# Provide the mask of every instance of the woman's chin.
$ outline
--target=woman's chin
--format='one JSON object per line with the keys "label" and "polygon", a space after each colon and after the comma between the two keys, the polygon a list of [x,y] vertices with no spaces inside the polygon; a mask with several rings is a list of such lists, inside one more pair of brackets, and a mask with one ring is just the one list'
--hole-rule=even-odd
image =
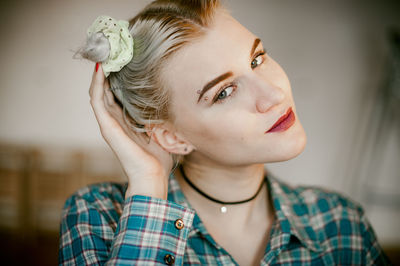
{"label": "woman's chin", "polygon": [[298,131],[295,138],[291,138],[291,139],[284,142],[279,148],[275,149],[274,149],[276,153],[274,154],[273,158],[269,158],[268,162],[265,163],[280,162],[287,161],[292,159],[298,156],[304,151],[307,141],[307,137],[303,128],[301,127]]}

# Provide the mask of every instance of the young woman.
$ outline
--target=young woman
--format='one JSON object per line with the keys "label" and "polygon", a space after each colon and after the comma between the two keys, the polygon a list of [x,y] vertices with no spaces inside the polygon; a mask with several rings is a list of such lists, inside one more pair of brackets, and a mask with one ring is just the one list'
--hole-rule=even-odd
{"label": "young woman", "polygon": [[330,265],[389,264],[362,209],[357,203],[338,194],[320,189],[303,187],[293,188],[279,181],[264,170],[264,163],[290,160],[302,152],[306,143],[306,136],[297,114],[288,78],[280,65],[266,53],[262,41],[233,18],[217,0],[159,0],[153,2],[128,23],[101,15],[88,30],[87,45],[80,50],[81,55],[97,63],[90,88],[91,104],[99,124],[102,135],[118,157],[128,178],[128,184],[107,183],[92,185],[80,190],[67,200],[62,216],[59,263],[67,265],[96,264],[163,264],[240,265],[321,264]]}

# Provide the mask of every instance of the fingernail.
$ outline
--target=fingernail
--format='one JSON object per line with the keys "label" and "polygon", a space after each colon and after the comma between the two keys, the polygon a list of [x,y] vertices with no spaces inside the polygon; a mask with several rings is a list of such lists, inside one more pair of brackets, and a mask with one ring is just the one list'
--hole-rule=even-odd
{"label": "fingernail", "polygon": [[99,63],[97,61],[96,66],[96,72],[97,72],[99,67]]}

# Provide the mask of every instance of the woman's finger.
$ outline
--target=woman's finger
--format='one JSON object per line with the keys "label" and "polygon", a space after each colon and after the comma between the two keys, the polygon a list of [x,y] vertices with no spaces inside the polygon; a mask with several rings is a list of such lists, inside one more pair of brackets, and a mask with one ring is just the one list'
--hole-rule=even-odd
{"label": "woman's finger", "polygon": [[[110,100],[109,92],[106,91],[104,95],[104,97],[105,107],[108,112],[114,119],[118,121],[120,125],[124,127],[125,126],[125,122],[124,122],[122,109],[111,99]],[[113,97],[112,94],[111,97]]]}
{"label": "woman's finger", "polygon": [[[127,146],[139,153],[143,152],[136,144],[130,143],[131,145],[126,144],[133,140],[129,138],[124,129],[125,124],[123,123],[122,110],[116,103],[113,104],[112,94],[109,90],[109,84],[103,73],[102,69],[100,64],[97,72],[94,71],[91,86],[91,98],[90,102],[100,128],[100,130],[105,140],[111,145],[113,149],[117,150],[120,155],[122,150],[126,150]],[[135,134],[132,134],[135,140],[139,142]]]}
{"label": "woman's finger", "polygon": [[98,71],[93,73],[92,81],[91,86],[91,94],[90,103],[94,112],[102,133],[104,128],[114,127],[115,123],[105,107],[104,95],[104,88],[106,80],[102,70],[101,63],[99,63]]}
{"label": "woman's finger", "polygon": [[105,105],[104,96],[104,86],[105,78],[100,64],[98,71],[94,71],[91,84],[91,94],[90,103],[91,105],[101,130],[102,134],[109,135],[110,129],[114,129],[118,128],[118,122],[113,119],[107,110]]}
{"label": "woman's finger", "polygon": [[105,87],[104,90],[105,97],[106,101],[107,104],[111,106],[116,105],[114,98],[114,95],[110,89]]}
{"label": "woman's finger", "polygon": [[103,74],[101,63],[96,63],[100,65],[99,66],[96,73],[96,71],[95,69],[92,77],[91,88],[91,99],[95,100],[102,99],[103,97],[103,88],[105,80],[104,73]]}
{"label": "woman's finger", "polygon": [[95,81],[96,76],[99,68],[101,68],[100,65],[101,67],[101,63],[97,63],[96,62],[95,67],[93,71],[92,77],[91,84],[89,88],[89,93],[90,97],[92,97],[93,89],[93,85]]}
{"label": "woman's finger", "polygon": [[104,83],[102,84],[104,84],[104,88],[110,88],[110,85],[108,79],[105,79]]}

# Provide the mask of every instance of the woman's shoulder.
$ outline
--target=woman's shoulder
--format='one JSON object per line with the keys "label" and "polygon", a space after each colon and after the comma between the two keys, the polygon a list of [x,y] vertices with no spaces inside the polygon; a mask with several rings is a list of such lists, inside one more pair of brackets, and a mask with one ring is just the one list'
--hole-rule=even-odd
{"label": "woman's shoulder", "polygon": [[310,215],[335,211],[340,210],[351,212],[360,215],[364,213],[364,211],[360,203],[354,199],[342,192],[324,187],[311,185],[291,185],[285,182],[275,179],[274,182],[276,182],[279,187],[279,191],[283,194],[287,201],[292,203],[293,206],[304,205],[308,210],[308,214]]}
{"label": "woman's shoulder", "polygon": [[299,239],[303,239],[305,243],[312,243],[311,246],[318,247],[327,252],[330,252],[335,256],[331,259],[340,259],[340,265],[362,265],[370,263],[372,265],[389,265],[390,263],[379,244],[374,230],[363,208],[359,202],[341,192],[317,186],[309,186],[305,185],[295,186],[279,181],[273,178],[271,182],[273,192],[274,204],[278,209],[280,219],[286,218],[298,234]]}
{"label": "woman's shoulder", "polygon": [[315,186],[297,186],[294,190],[297,195],[302,202],[308,207],[309,211],[309,215],[317,215],[325,213],[330,213],[333,215],[340,215],[340,217],[344,217],[350,219],[359,219],[364,214],[364,210],[362,206],[358,201],[351,197],[340,191],[335,190],[323,187]]}
{"label": "woman's shoulder", "polygon": [[326,237],[334,236],[339,232],[345,235],[361,235],[372,228],[367,218],[363,207],[359,202],[341,192],[319,186],[305,185],[291,185],[287,183],[276,180],[272,182],[275,197],[278,198],[281,206],[280,208],[286,208],[285,212],[290,218],[297,221],[293,224],[303,224],[305,227],[310,226],[317,234],[322,232]]}
{"label": "woman's shoulder", "polygon": [[362,214],[364,211],[360,203],[343,192],[323,187],[315,186],[296,186],[295,191],[299,196],[304,203],[309,206],[315,206],[315,212],[326,212],[333,209],[341,209],[350,211]]}

